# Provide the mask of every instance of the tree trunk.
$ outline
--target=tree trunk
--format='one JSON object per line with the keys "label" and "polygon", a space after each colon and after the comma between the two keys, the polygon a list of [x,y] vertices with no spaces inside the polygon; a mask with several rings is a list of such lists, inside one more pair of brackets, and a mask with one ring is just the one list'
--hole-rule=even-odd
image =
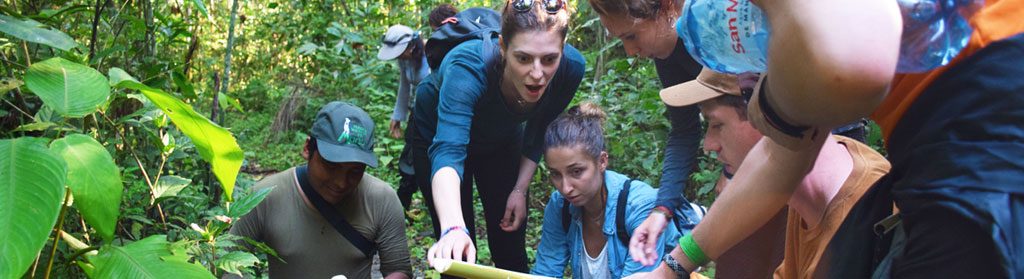
{"label": "tree trunk", "polygon": [[[221,85],[220,92],[226,95],[230,84],[231,68],[231,59],[234,36],[238,6],[238,0],[232,0],[232,8],[230,16],[230,22],[228,32],[227,46],[225,51],[224,74],[222,78],[223,81]],[[214,104],[216,107],[218,104],[216,94]]]}

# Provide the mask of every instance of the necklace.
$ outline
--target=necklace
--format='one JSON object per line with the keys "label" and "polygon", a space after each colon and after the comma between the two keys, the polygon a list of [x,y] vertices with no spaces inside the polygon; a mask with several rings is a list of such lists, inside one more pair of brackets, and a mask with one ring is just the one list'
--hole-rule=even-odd
{"label": "necklace", "polygon": [[514,94],[515,100],[515,101],[520,108],[522,108],[526,106],[526,100],[525,100],[518,94]]}

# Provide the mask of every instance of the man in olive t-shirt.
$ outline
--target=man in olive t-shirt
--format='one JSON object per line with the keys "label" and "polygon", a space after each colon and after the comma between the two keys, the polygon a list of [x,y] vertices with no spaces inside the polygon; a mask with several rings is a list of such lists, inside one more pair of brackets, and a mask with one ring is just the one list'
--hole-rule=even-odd
{"label": "man in olive t-shirt", "polygon": [[324,106],[317,115],[311,134],[301,153],[308,163],[267,177],[254,186],[256,190],[271,187],[275,187],[259,205],[235,222],[230,232],[262,242],[273,248],[284,262],[271,257],[269,265],[270,278],[329,278],[340,274],[352,279],[369,278],[374,255],[366,255],[330,224],[310,201],[319,196],[362,236],[371,243],[380,256],[380,272],[388,279],[411,277],[410,257],[406,239],[403,210],[394,190],[383,181],[365,173],[366,166],[376,167],[377,161],[373,151],[373,122],[363,110],[350,104],[339,102],[333,102]]}

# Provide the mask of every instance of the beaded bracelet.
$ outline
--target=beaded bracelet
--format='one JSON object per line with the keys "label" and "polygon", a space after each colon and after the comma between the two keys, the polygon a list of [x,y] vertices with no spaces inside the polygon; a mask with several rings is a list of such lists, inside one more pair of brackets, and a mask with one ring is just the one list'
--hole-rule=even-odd
{"label": "beaded bracelet", "polygon": [[444,230],[444,231],[439,238],[439,239],[442,238],[450,232],[454,230],[459,229],[464,232],[467,236],[471,234],[470,233],[468,229],[462,226],[453,226]]}

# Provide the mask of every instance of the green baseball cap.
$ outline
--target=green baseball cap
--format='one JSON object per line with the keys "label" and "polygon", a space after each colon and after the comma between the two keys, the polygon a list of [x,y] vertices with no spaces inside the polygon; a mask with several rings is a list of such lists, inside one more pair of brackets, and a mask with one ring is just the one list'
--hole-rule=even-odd
{"label": "green baseball cap", "polygon": [[311,136],[317,140],[317,147],[321,157],[328,161],[337,163],[352,162],[358,162],[363,163],[372,168],[377,167],[378,162],[373,150],[375,144],[374,133],[374,124],[371,118],[363,109],[345,102],[336,101],[326,104],[318,113],[312,127]]}

